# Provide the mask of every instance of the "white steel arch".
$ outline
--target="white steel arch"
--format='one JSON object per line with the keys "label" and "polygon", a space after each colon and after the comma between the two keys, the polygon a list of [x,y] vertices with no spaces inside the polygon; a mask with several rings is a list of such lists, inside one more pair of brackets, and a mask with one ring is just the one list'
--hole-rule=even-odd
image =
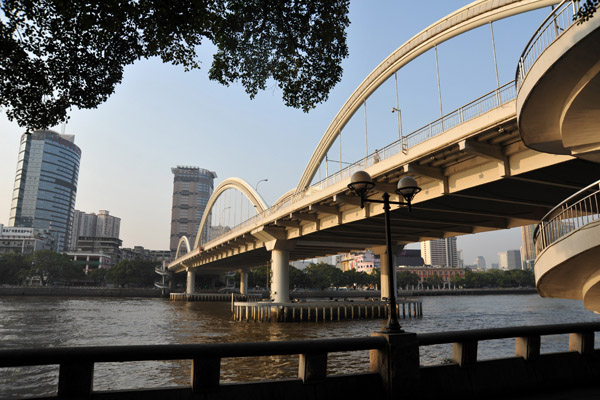
{"label": "white steel arch", "polygon": [[190,252],[191,250],[190,244],[188,239],[187,236],[182,236],[179,241],[177,247],[175,259],[177,259],[183,254],[180,254],[180,249],[182,244],[185,244],[186,248],[186,254]]}
{"label": "white steel arch", "polygon": [[344,127],[366,99],[397,71],[423,53],[454,37],[488,23],[543,7],[553,5],[561,2],[556,0],[478,0],[448,15],[420,32],[397,49],[378,65],[364,80],[348,99],[337,114],[326,130],[309,161],[296,189],[296,193],[302,192],[308,187],[327,153]]}
{"label": "white steel arch", "polygon": [[256,190],[249,184],[245,181],[239,178],[232,177],[225,180],[216,187],[207,204],[197,232],[194,245],[194,249],[198,247],[200,242],[201,234],[203,231],[213,206],[222,193],[229,189],[235,189],[241,192],[257,209],[258,213],[265,211],[268,207],[265,202]]}
{"label": "white steel arch", "polygon": [[286,192],[281,196],[273,203],[273,207],[275,207],[284,202],[288,200],[295,194],[296,190],[295,188],[292,189]]}

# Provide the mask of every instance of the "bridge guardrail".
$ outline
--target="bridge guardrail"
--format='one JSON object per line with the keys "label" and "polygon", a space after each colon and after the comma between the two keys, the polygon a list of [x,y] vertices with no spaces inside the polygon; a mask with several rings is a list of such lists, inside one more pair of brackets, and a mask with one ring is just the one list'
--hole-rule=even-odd
{"label": "bridge guardrail", "polygon": [[574,231],[593,222],[600,220],[600,180],[579,191],[562,202],[547,213],[536,227],[533,236],[538,256],[542,251],[561,238]]}
{"label": "bridge guardrail", "polygon": [[579,0],[563,0],[549,15],[541,24],[527,44],[519,60],[515,78],[516,82],[517,90],[520,90],[521,85],[527,74],[535,62],[545,50],[551,44],[571,25],[575,22],[574,18],[579,8]]}
{"label": "bridge guardrail", "polygon": [[310,186],[303,191],[295,194],[285,200],[272,206],[266,210],[233,227],[227,233],[214,238],[207,242],[201,242],[201,246],[206,246],[235,230],[242,229],[252,225],[259,221],[276,213],[281,209],[286,208],[299,201],[307,195],[324,189],[351,177],[354,172],[364,169],[399,153],[403,148],[408,149],[459,125],[514,100],[516,96],[515,81],[511,81],[426,125],[357,161],[337,172]]}
{"label": "bridge guardrail", "polygon": [[[434,375],[431,382],[420,382],[419,371],[424,372],[419,360],[419,347],[443,344],[453,344],[452,359],[445,366],[451,368],[470,366],[462,371],[452,370],[453,379],[465,374],[470,375],[477,366],[477,345],[481,341],[516,338],[514,357],[485,361],[485,376],[497,381],[497,375],[488,373],[491,363],[496,363],[498,369],[506,368],[505,360],[520,358],[526,360],[539,358],[541,351],[541,336],[569,334],[569,351],[585,355],[594,354],[594,333],[600,331],[600,322],[511,327],[435,333],[408,334],[401,338],[383,334],[369,337],[239,343],[115,346],[21,349],[0,349],[0,369],[26,366],[59,365],[57,399],[84,398],[96,398],[93,390],[94,368],[97,363],[192,360],[190,386],[182,388],[155,388],[138,390],[138,394],[143,391],[145,398],[177,399],[190,398],[190,391],[196,396],[214,392],[225,387],[220,383],[222,359],[300,354],[298,377],[302,383],[310,383],[309,391],[317,390],[320,385],[327,386],[327,359],[329,353],[370,350],[371,374],[379,374],[383,379],[372,382],[384,386],[391,385],[386,389],[407,395],[406,390],[412,388],[419,392],[428,384],[439,385]],[[260,390],[264,393],[284,393],[282,386],[287,385],[288,390],[304,390],[293,380],[272,382],[271,392],[266,385]],[[572,353],[564,352],[551,355],[567,356],[569,363],[565,364],[564,358],[555,359],[551,369],[556,373],[566,375],[563,370],[574,367]],[[129,399],[137,391],[118,391],[102,392],[108,399]],[[544,367],[544,363],[534,363],[530,365],[518,364],[535,377]],[[239,383],[228,388],[241,397],[251,386]],[[405,376],[405,385],[392,384],[385,376]],[[530,384],[543,387],[546,383],[530,378]],[[346,381],[355,379],[362,375],[356,373],[345,376]],[[595,370],[589,370],[586,378],[596,380]],[[523,389],[518,382],[513,384],[519,392]],[[590,357],[582,357],[579,362],[589,361]],[[501,385],[512,385],[509,379]],[[230,392],[228,398],[237,398]],[[447,385],[442,385],[444,391],[448,390]],[[374,386],[371,390],[380,390]]]}

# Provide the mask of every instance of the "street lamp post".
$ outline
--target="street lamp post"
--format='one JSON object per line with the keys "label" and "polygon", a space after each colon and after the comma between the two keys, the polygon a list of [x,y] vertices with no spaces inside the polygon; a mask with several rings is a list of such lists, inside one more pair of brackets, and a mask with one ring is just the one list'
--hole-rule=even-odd
{"label": "street lamp post", "polygon": [[259,180],[256,184],[254,188],[255,188],[256,192],[258,192],[258,185],[262,182],[266,182],[269,180],[267,179],[263,179]]}
{"label": "street lamp post", "polygon": [[221,216],[220,225],[223,226],[224,222],[224,212],[228,210],[229,209],[231,209],[231,206],[228,206],[221,210]]}
{"label": "street lamp post", "polygon": [[378,203],[383,204],[385,219],[386,246],[388,270],[388,278],[387,282],[389,295],[388,302],[389,306],[388,321],[385,327],[386,332],[404,332],[401,328],[397,315],[396,304],[396,291],[394,285],[394,278],[395,270],[393,262],[391,239],[390,204],[405,205],[411,210],[411,202],[414,197],[422,189],[417,184],[415,179],[409,176],[405,176],[398,181],[396,193],[405,198],[404,202],[395,202],[389,200],[390,196],[386,191],[382,194],[382,200],[367,198],[369,190],[375,187],[375,183],[372,180],[371,176],[365,171],[356,171],[351,178],[351,183],[347,186],[352,192],[360,196],[362,209],[365,202]]}

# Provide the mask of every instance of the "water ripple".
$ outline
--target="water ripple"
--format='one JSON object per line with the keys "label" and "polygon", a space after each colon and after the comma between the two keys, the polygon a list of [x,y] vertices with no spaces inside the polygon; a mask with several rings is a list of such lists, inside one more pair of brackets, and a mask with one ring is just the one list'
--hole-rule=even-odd
{"label": "water ripple", "polygon": [[[385,320],[364,320],[281,324],[271,323],[237,322],[231,320],[230,303],[195,303],[173,302],[161,299],[139,299],[27,297],[0,297],[0,342],[2,348],[26,348],[78,346],[244,342],[367,336],[381,329]],[[423,297],[424,317],[416,319],[400,320],[406,331],[420,333],[511,326],[597,321],[600,317],[584,309],[581,302],[553,299],[543,299],[536,295],[508,295],[502,296]],[[99,363],[95,369],[95,390],[106,390],[164,386],[189,385],[190,361],[130,363]],[[222,360],[221,382],[234,382],[270,379],[293,378],[297,376],[298,355]],[[56,366],[0,369],[0,392],[4,398],[18,398],[28,395],[55,395],[58,376]],[[334,374],[368,371],[369,365],[369,351],[330,354],[328,358],[328,374]],[[480,343],[478,353],[479,359],[485,359],[509,356],[514,352],[514,340],[497,340]],[[443,362],[451,357],[451,344],[424,347],[420,349],[421,365],[430,365]],[[565,351],[568,346],[568,336],[562,335],[542,338],[542,352]]]}

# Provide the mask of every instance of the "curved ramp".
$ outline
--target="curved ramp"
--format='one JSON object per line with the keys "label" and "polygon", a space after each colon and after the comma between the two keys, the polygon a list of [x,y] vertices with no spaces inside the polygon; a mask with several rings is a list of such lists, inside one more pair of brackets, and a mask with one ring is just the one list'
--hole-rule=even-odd
{"label": "curved ramp", "polygon": [[544,297],[566,298],[576,300],[583,300],[586,308],[595,311],[600,311],[600,268],[598,262],[600,258],[600,180],[565,200],[558,206],[551,210],[538,226],[535,236],[536,246],[538,253],[534,267],[538,292]]}
{"label": "curved ramp", "polygon": [[594,224],[578,229],[550,246],[536,259],[535,268],[537,289],[541,296],[545,297],[562,298],[577,300],[583,300],[586,308],[595,311],[600,311],[600,271],[598,267],[598,261],[600,257],[600,222],[595,222]]}
{"label": "curved ramp", "polygon": [[572,22],[572,17],[575,5],[571,2],[567,2],[555,10],[534,36],[522,55],[520,68],[517,74],[520,83],[517,101],[517,114],[518,124],[523,141],[529,148],[546,153],[572,155],[589,161],[600,162],[600,133],[598,129],[600,121],[600,18],[593,18],[583,23]]}

